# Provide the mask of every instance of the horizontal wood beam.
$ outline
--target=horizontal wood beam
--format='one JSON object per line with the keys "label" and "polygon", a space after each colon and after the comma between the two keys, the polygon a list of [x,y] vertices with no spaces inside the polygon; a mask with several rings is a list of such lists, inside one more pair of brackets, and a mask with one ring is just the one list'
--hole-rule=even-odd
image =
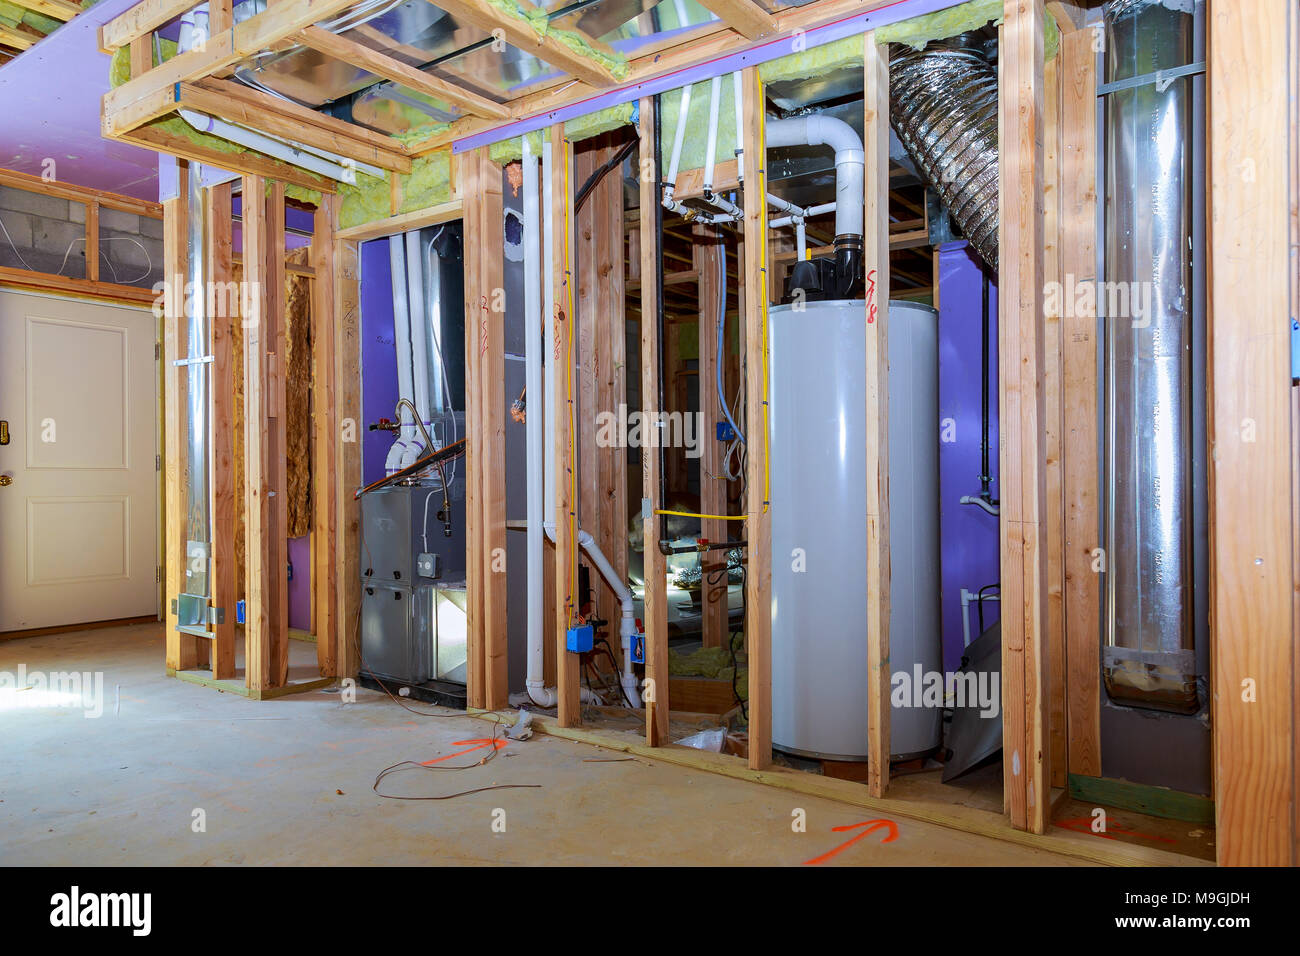
{"label": "horizontal wood beam", "polygon": [[[573,50],[554,35],[539,35],[526,20],[506,13],[478,0],[431,0],[436,6],[450,14],[459,22],[470,24],[495,35],[497,31],[508,43],[536,56],[545,62],[599,88],[617,82],[611,71],[596,61]],[[572,32],[580,34],[585,42],[596,52],[610,56],[617,55],[610,47],[573,29]],[[534,8],[525,0],[515,0],[522,11],[528,12]]]}
{"label": "horizontal wood beam", "polygon": [[74,18],[82,12],[82,7],[67,0],[9,0],[10,3],[51,18],[66,22]]}
{"label": "horizontal wood beam", "polygon": [[[714,21],[656,43],[649,43],[630,61],[628,74],[618,86],[626,88],[755,46],[755,42],[733,30],[721,21]],[[610,80],[591,83],[580,77],[578,83],[568,76],[537,83],[509,103],[514,119],[524,119],[571,105],[611,88]],[[898,0],[819,0],[799,7],[789,7],[773,15],[778,35],[806,32],[846,18],[892,5]],[[484,132],[501,124],[497,121],[465,116],[425,139],[407,144],[411,154],[418,156],[445,146],[458,139]],[[891,170],[891,175],[903,175],[905,170]],[[449,3],[438,3],[442,7],[450,10]]]}
{"label": "horizontal wood beam", "polygon": [[152,127],[145,127],[120,134],[111,138],[180,158],[234,172],[257,175],[329,194],[337,190],[333,181],[254,152],[229,153],[196,143],[189,139]]}
{"label": "horizontal wood beam", "polygon": [[217,92],[253,106],[269,108],[280,114],[307,124],[317,126],[324,130],[352,137],[377,149],[399,155],[409,155],[409,151],[400,143],[390,136],[300,105],[290,100],[273,97],[240,83],[214,77],[198,80],[193,85],[201,89]]}
{"label": "horizontal wood beam", "polygon": [[432,207],[350,227],[336,232],[336,239],[348,241],[362,241],[406,232],[463,218],[463,208],[461,199],[455,199]]}
{"label": "horizontal wood beam", "polygon": [[161,203],[121,195],[116,193],[54,181],[47,181],[41,177],[6,169],[0,169],[0,185],[6,186],[53,197],[85,203],[97,203],[102,206],[156,219],[163,219],[163,208]]}
{"label": "horizontal wood beam", "polygon": [[18,28],[10,28],[0,23],[0,44],[22,51],[29,49],[43,37],[31,32],[26,32]]}
{"label": "horizontal wood beam", "polygon": [[140,305],[152,305],[158,297],[151,289],[29,271],[24,269],[0,266],[0,287],[10,286],[56,292],[68,295],[110,300]]}
{"label": "horizontal wood beam", "polygon": [[[210,37],[202,48],[186,51],[131,79],[105,94],[102,104],[104,134],[109,136],[129,130],[169,111],[156,100],[158,94],[175,84],[202,78],[262,51],[316,23],[342,12],[354,4],[357,0],[283,0],[263,12],[235,25],[229,30]],[[123,125],[126,107],[149,101],[157,111],[152,114],[136,112],[130,113],[130,125]]]}
{"label": "horizontal wood beam", "polygon": [[328,56],[345,62],[414,91],[437,98],[481,117],[503,119],[510,115],[508,108],[444,79],[431,75],[375,50],[312,25],[293,38],[308,47]]}
{"label": "horizontal wood beam", "polygon": [[699,0],[702,5],[730,27],[747,38],[753,40],[770,34],[776,31],[776,24],[773,16],[752,0]]}
{"label": "horizontal wood beam", "polygon": [[[352,137],[349,132],[336,132],[282,113],[275,108],[276,98],[248,89],[258,99],[251,102],[247,98],[186,83],[174,88],[178,109],[184,107],[240,125],[247,126],[265,133],[336,153],[347,158],[371,164],[384,169],[405,173],[411,171],[410,157],[381,149]],[[222,81],[206,81],[220,83],[224,86],[239,85]],[[343,122],[344,127],[359,128]]]}
{"label": "horizontal wood beam", "polygon": [[100,27],[99,38],[100,49],[106,53],[111,53],[135,39],[149,34],[197,5],[197,0],[143,0]]}

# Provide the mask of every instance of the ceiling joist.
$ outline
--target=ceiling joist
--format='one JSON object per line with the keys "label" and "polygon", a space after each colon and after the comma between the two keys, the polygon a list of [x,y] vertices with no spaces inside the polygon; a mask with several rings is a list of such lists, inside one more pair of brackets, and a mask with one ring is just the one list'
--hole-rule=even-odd
{"label": "ceiling joist", "polygon": [[509,118],[509,109],[454,83],[431,75],[368,47],[312,25],[293,38],[300,43],[332,58],[343,61],[417,92],[422,93],[451,104],[477,116],[495,119]]}
{"label": "ceiling joist", "polygon": [[[615,82],[615,77],[603,64],[572,49],[557,37],[549,33],[541,35],[525,20],[506,13],[480,0],[429,0],[436,6],[452,15],[457,21],[475,26],[493,35],[499,35],[510,44],[534,55],[545,62],[586,82],[602,87]],[[572,30],[596,53],[612,57],[617,55],[607,45],[576,30]],[[527,12],[533,9],[527,0],[516,0],[522,10]]]}
{"label": "ceiling joist", "polygon": [[765,10],[754,0],[700,0],[701,4],[738,33],[750,40],[758,39],[776,32],[776,22],[772,15]]}

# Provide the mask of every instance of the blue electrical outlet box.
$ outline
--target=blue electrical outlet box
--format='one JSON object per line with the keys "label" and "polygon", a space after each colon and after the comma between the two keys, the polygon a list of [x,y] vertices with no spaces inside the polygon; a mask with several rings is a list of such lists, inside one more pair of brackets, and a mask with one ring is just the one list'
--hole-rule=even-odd
{"label": "blue electrical outlet box", "polygon": [[633,636],[631,643],[631,658],[633,663],[645,664],[645,645],[643,633],[639,633]]}
{"label": "blue electrical outlet box", "polygon": [[733,440],[737,437],[734,429],[729,422],[725,421],[716,422],[716,439],[719,441],[729,441]]}
{"label": "blue electrical outlet box", "polygon": [[241,599],[236,602],[236,623],[241,624],[245,623],[246,606],[245,601]]}
{"label": "blue electrical outlet box", "polygon": [[578,653],[585,653],[591,651],[593,647],[593,626],[588,624],[569,628],[567,632],[566,647],[569,652]]}

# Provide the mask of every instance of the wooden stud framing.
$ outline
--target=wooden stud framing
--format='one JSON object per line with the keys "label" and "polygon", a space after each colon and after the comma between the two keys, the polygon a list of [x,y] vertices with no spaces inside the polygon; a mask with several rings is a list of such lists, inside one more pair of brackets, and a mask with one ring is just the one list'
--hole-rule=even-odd
{"label": "wooden stud framing", "polygon": [[[313,325],[312,424],[311,439],[313,470],[311,553],[313,631],[316,641],[318,667],[323,678],[338,675],[339,628],[337,594],[340,585],[338,555],[338,528],[335,502],[339,492],[337,462],[338,411],[336,404],[336,348],[334,272],[336,244],[334,234],[339,205],[338,196],[324,196],[315,214],[310,259],[315,275],[311,285],[311,314]],[[348,586],[356,587],[356,581],[347,581]]]}
{"label": "wooden stud framing", "polygon": [[[661,462],[658,448],[642,446],[642,507],[644,534],[644,611],[646,741],[652,747],[668,743],[669,717],[669,679],[667,628],[666,561],[658,546],[660,517],[652,512],[665,505],[660,499]],[[639,102],[639,167],[643,172],[639,179],[639,267],[640,281],[641,395],[642,412],[646,421],[656,421],[660,406],[659,395],[660,342],[658,324],[659,301],[656,211],[661,197],[658,185],[659,169],[654,129],[655,99],[647,96]]]}
{"label": "wooden stud framing", "polygon": [[86,280],[90,282],[98,282],[100,278],[99,208],[98,203],[93,201],[85,205],[85,240],[84,247]]}
{"label": "wooden stud framing", "polygon": [[[722,443],[715,440],[712,433],[714,423],[722,420],[722,412],[715,385],[718,364],[725,361],[725,352],[719,355],[717,337],[717,299],[720,289],[713,255],[727,256],[723,235],[714,227],[698,225],[693,228],[694,248],[694,270],[698,278],[698,390],[700,414],[704,426],[699,460],[700,513],[712,515],[725,515],[727,507],[727,482],[722,476]],[[704,647],[724,647],[729,639],[727,551],[713,551],[702,554],[702,642]],[[729,535],[728,521],[706,517],[701,522],[701,536],[712,543],[726,542]],[[719,577],[718,584],[710,584],[710,577]]]}
{"label": "wooden stud framing", "polygon": [[186,367],[174,364],[187,355],[187,330],[184,304],[188,181],[189,169],[184,163],[178,166],[178,197],[163,204],[164,224],[165,275],[171,288],[164,301],[163,364],[165,418],[164,433],[165,488],[164,495],[165,527],[163,560],[165,564],[166,591],[164,604],[166,635],[166,665],[171,671],[189,670],[199,662],[198,637],[177,631],[176,601],[185,589],[186,522],[186,493],[189,463],[186,449],[184,411],[187,406],[188,380]]}
{"label": "wooden stud framing", "polygon": [[[1068,773],[1084,776],[1100,776],[1100,575],[1094,568],[1094,551],[1099,545],[1099,489],[1097,375],[1097,322],[1095,310],[1075,307],[1063,316],[1061,341],[1062,479],[1064,506],[1064,612],[1066,639],[1064,669],[1067,691]],[[1096,166],[1096,58],[1091,31],[1081,30],[1061,36],[1061,274],[1079,284],[1096,282],[1097,171]]]}
{"label": "wooden stud framing", "polygon": [[[227,296],[227,307],[209,315],[213,361],[210,367],[212,511],[211,535],[212,607],[220,609],[220,621],[209,626],[212,633],[211,663],[213,679],[232,679],[235,675],[235,605],[239,595],[236,577],[236,539],[238,490],[235,486],[234,435],[239,424],[235,419],[234,339],[240,318],[238,306],[239,296]],[[207,274],[215,289],[232,282],[233,250],[232,183],[223,183],[207,190],[208,216]]]}
{"label": "wooden stud framing", "polygon": [[774,32],[775,22],[771,14],[753,0],[700,0],[703,6],[742,35],[750,39],[756,39]]}
{"label": "wooden stud framing", "polygon": [[474,313],[480,323],[477,337],[479,387],[477,391],[480,445],[479,503],[480,507],[484,637],[484,689],[487,708],[506,707],[509,695],[506,548],[505,415],[504,287],[503,268],[504,235],[502,170],[488,158],[486,149],[478,151],[480,166],[476,192],[468,201],[478,207],[477,225],[479,306]]}
{"label": "wooden stud framing", "polygon": [[1005,0],[999,59],[1000,210],[999,215],[999,379],[1002,686],[1004,737],[1004,794],[1013,826],[1041,833],[1045,828],[1048,814],[1047,747],[1047,665],[1045,641],[1047,621],[1044,354],[1042,294],[1044,276],[1043,209],[1043,98],[1044,10],[1042,0]]}
{"label": "wooden stud framing", "polygon": [[889,82],[887,51],[878,47],[873,30],[864,36],[864,132],[865,168],[864,267],[866,274],[865,350],[866,354],[865,382],[867,545],[866,586],[867,599],[868,715],[868,787],[873,797],[883,797],[888,787],[891,749],[890,664],[890,630],[891,598],[889,456],[889,362],[888,339],[890,291],[889,246]]}
{"label": "wooden stud framing", "polygon": [[282,687],[287,679],[288,629],[287,573],[287,510],[285,506],[285,403],[283,363],[285,353],[284,314],[284,185],[276,181],[267,197],[265,180],[255,176],[244,176],[242,194],[244,279],[257,294],[248,297],[250,303],[256,302],[254,315],[244,316],[245,446],[246,685],[253,691]]}
{"label": "wooden stud framing", "polygon": [[476,150],[466,158],[464,217],[466,235],[476,238],[472,247],[467,247],[465,270],[467,441],[466,521],[469,654],[468,693],[471,706],[504,706],[508,693],[505,550],[504,395],[502,380],[504,357],[504,318],[501,310],[503,227],[501,171],[487,156],[485,150]]}
{"label": "wooden stud framing", "polygon": [[742,75],[742,103],[747,184],[744,193],[745,232],[744,286],[753,293],[747,297],[745,312],[747,422],[747,492],[745,533],[747,542],[746,609],[745,626],[748,672],[749,766],[757,771],[771,765],[771,535],[768,494],[768,418],[766,400],[767,297],[761,292],[767,288],[766,155],[763,131],[765,104],[762,79],[755,68],[746,68]]}
{"label": "wooden stud framing", "polygon": [[337,549],[334,558],[337,565],[336,672],[340,678],[353,678],[360,670],[359,627],[360,605],[360,508],[353,491],[361,486],[360,312],[359,307],[360,243],[338,239],[336,234],[334,253],[334,412],[337,426],[332,439],[334,445],[333,460],[336,473],[334,506]]}
{"label": "wooden stud framing", "polygon": [[575,489],[575,461],[572,452],[575,425],[574,410],[577,382],[574,369],[573,306],[575,299],[571,269],[571,251],[574,247],[573,197],[573,150],[559,123],[549,129],[552,164],[552,220],[554,224],[553,262],[555,313],[546,319],[554,323],[555,355],[545,357],[551,361],[550,378],[555,413],[554,446],[549,450],[555,461],[555,574],[556,668],[559,724],[572,728],[581,724],[578,656],[566,650],[567,632],[578,610],[577,575],[578,546]]}
{"label": "wooden stud framing", "polygon": [[[1044,649],[1048,663],[1048,767],[1051,787],[1065,787],[1067,775],[1064,593],[1062,435],[1063,415],[1061,360],[1062,309],[1044,313],[1044,432],[1046,511],[1047,612]],[[1044,214],[1044,282],[1062,282],[1060,236],[1061,200],[1059,157],[1061,92],[1059,82],[1060,55],[1044,65],[1044,126],[1043,130]]]}
{"label": "wooden stud framing", "polygon": [[[436,6],[450,14],[459,22],[471,24],[496,36],[551,65],[585,81],[602,85],[613,82],[613,74],[605,66],[586,56],[573,50],[553,34],[539,35],[525,19],[510,15],[478,0],[437,0]],[[607,45],[595,38],[582,37],[593,50],[608,55],[612,52]],[[533,6],[526,0],[515,0],[523,13],[533,12]]]}
{"label": "wooden stud framing", "polygon": [[1245,4],[1211,0],[1208,35],[1210,223],[1210,406],[1211,608],[1215,799],[1218,860],[1225,865],[1294,865],[1295,708],[1292,685],[1295,649],[1293,538],[1297,531],[1283,516],[1291,514],[1293,473],[1288,310],[1294,264],[1288,256],[1288,6],[1287,0],[1259,0]]}
{"label": "wooden stud framing", "polygon": [[[392,141],[385,147],[378,146],[371,138],[357,135],[363,128],[315,112],[288,101],[281,101],[248,87],[219,79],[209,79],[197,84],[183,83],[173,90],[176,107],[190,109],[234,123],[258,129],[273,135],[290,138],[304,144],[333,152],[348,158],[404,173],[410,172],[411,160]],[[309,123],[303,114],[316,118]]]}
{"label": "wooden stud framing", "polygon": [[[480,288],[483,271],[480,261],[485,255],[482,243],[467,244],[465,259],[464,305],[465,325],[466,464],[465,522],[467,565],[466,577],[467,595],[467,700],[470,707],[483,707],[486,703],[486,653],[483,507],[481,478],[484,472],[482,429],[481,338],[486,332],[487,291]],[[474,156],[466,163],[465,182],[464,233],[468,237],[478,235],[483,223],[483,204],[473,200],[482,190],[483,161],[476,150]]]}
{"label": "wooden stud framing", "polygon": [[329,57],[340,60],[412,90],[458,106],[475,115],[502,120],[510,115],[508,109],[456,84],[422,71],[356,42],[314,26],[310,26],[296,36],[295,40]]}

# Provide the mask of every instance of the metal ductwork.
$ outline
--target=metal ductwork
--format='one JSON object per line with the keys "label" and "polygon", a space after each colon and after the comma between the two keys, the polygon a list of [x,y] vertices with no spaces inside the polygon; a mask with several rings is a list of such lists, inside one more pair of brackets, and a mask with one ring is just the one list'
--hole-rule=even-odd
{"label": "metal ductwork", "polygon": [[890,109],[892,126],[927,185],[936,192],[981,259],[995,271],[998,265],[998,77],[977,34],[968,33],[929,44],[921,52],[895,45],[890,52]]}
{"label": "metal ductwork", "polygon": [[187,489],[185,584],[177,599],[178,628],[197,634],[206,634],[209,617],[211,532],[209,485],[209,364],[211,359],[206,297],[205,246],[207,219],[202,186],[202,166],[192,163],[188,175],[185,289],[192,290],[192,295],[178,289],[177,297],[184,302],[187,339],[186,359],[187,399],[186,407]]}
{"label": "metal ductwork", "polygon": [[1193,260],[1202,261],[1193,236],[1193,184],[1199,156],[1193,126],[1196,23],[1191,2],[1115,0],[1105,7],[1105,291],[1097,300],[1105,318],[1105,485],[1109,490],[1105,519],[1106,589],[1103,670],[1106,690],[1114,701],[1158,709],[1192,713],[1198,708],[1195,645],[1194,581],[1193,370],[1195,324]]}

